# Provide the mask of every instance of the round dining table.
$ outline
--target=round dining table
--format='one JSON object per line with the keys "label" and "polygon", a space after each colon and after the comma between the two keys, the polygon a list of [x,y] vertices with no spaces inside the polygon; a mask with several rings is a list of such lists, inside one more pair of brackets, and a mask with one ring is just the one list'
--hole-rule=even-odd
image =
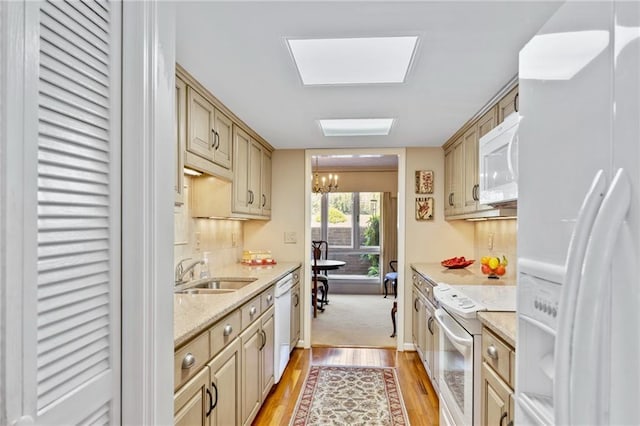
{"label": "round dining table", "polygon": [[[312,260],[311,268],[317,273],[322,272],[320,271],[334,270],[338,269],[347,263],[344,261],[328,259],[319,259],[317,260]],[[313,278],[313,296],[314,318],[317,317],[317,280]]]}

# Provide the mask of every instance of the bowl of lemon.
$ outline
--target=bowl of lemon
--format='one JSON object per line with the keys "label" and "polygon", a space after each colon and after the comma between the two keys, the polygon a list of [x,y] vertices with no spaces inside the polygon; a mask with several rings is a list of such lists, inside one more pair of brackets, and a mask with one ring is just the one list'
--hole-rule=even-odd
{"label": "bowl of lemon", "polygon": [[481,269],[482,273],[488,276],[488,278],[497,279],[502,276],[506,273],[506,267],[508,263],[506,256],[503,255],[501,260],[499,257],[489,256],[483,256],[481,259]]}

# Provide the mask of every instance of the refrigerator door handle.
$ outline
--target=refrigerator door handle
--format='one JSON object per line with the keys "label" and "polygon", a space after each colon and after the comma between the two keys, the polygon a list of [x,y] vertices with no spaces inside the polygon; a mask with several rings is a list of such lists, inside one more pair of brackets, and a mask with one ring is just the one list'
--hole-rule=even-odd
{"label": "refrigerator door handle", "polygon": [[580,284],[580,275],[583,265],[584,257],[591,230],[606,191],[606,178],[603,170],[598,170],[581,206],[568,248],[565,277],[560,300],[554,359],[555,367],[554,393],[555,425],[569,424],[568,410],[570,390],[569,379],[571,340],[575,311],[575,302]]}
{"label": "refrigerator door handle", "polygon": [[608,377],[601,377],[600,370],[608,362],[600,358],[603,334],[602,323],[609,323],[604,316],[606,312],[604,306],[609,298],[607,287],[614,248],[631,203],[631,183],[624,170],[618,169],[609,190],[602,203],[594,223],[586,251],[582,270],[581,283],[576,302],[576,318],[572,340],[570,383],[572,390],[569,416],[570,424],[607,424],[608,403],[600,393],[608,388],[608,383],[601,383],[601,379],[607,381]]}

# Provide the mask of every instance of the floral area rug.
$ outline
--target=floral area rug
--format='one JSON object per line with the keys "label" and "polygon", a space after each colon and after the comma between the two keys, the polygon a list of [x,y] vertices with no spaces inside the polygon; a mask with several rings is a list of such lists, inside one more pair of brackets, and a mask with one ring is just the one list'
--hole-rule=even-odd
{"label": "floral area rug", "polygon": [[409,423],[394,368],[337,366],[311,366],[305,383],[290,424],[294,426],[329,425],[408,425]]}

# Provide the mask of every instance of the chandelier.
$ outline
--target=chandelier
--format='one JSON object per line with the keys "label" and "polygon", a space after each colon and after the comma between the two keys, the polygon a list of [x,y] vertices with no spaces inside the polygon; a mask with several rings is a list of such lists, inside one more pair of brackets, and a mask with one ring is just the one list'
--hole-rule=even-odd
{"label": "chandelier", "polygon": [[312,192],[322,194],[334,191],[338,189],[338,174],[329,174],[328,179],[324,176],[321,179],[318,174],[318,158],[316,155],[316,168],[313,179],[312,184]]}

